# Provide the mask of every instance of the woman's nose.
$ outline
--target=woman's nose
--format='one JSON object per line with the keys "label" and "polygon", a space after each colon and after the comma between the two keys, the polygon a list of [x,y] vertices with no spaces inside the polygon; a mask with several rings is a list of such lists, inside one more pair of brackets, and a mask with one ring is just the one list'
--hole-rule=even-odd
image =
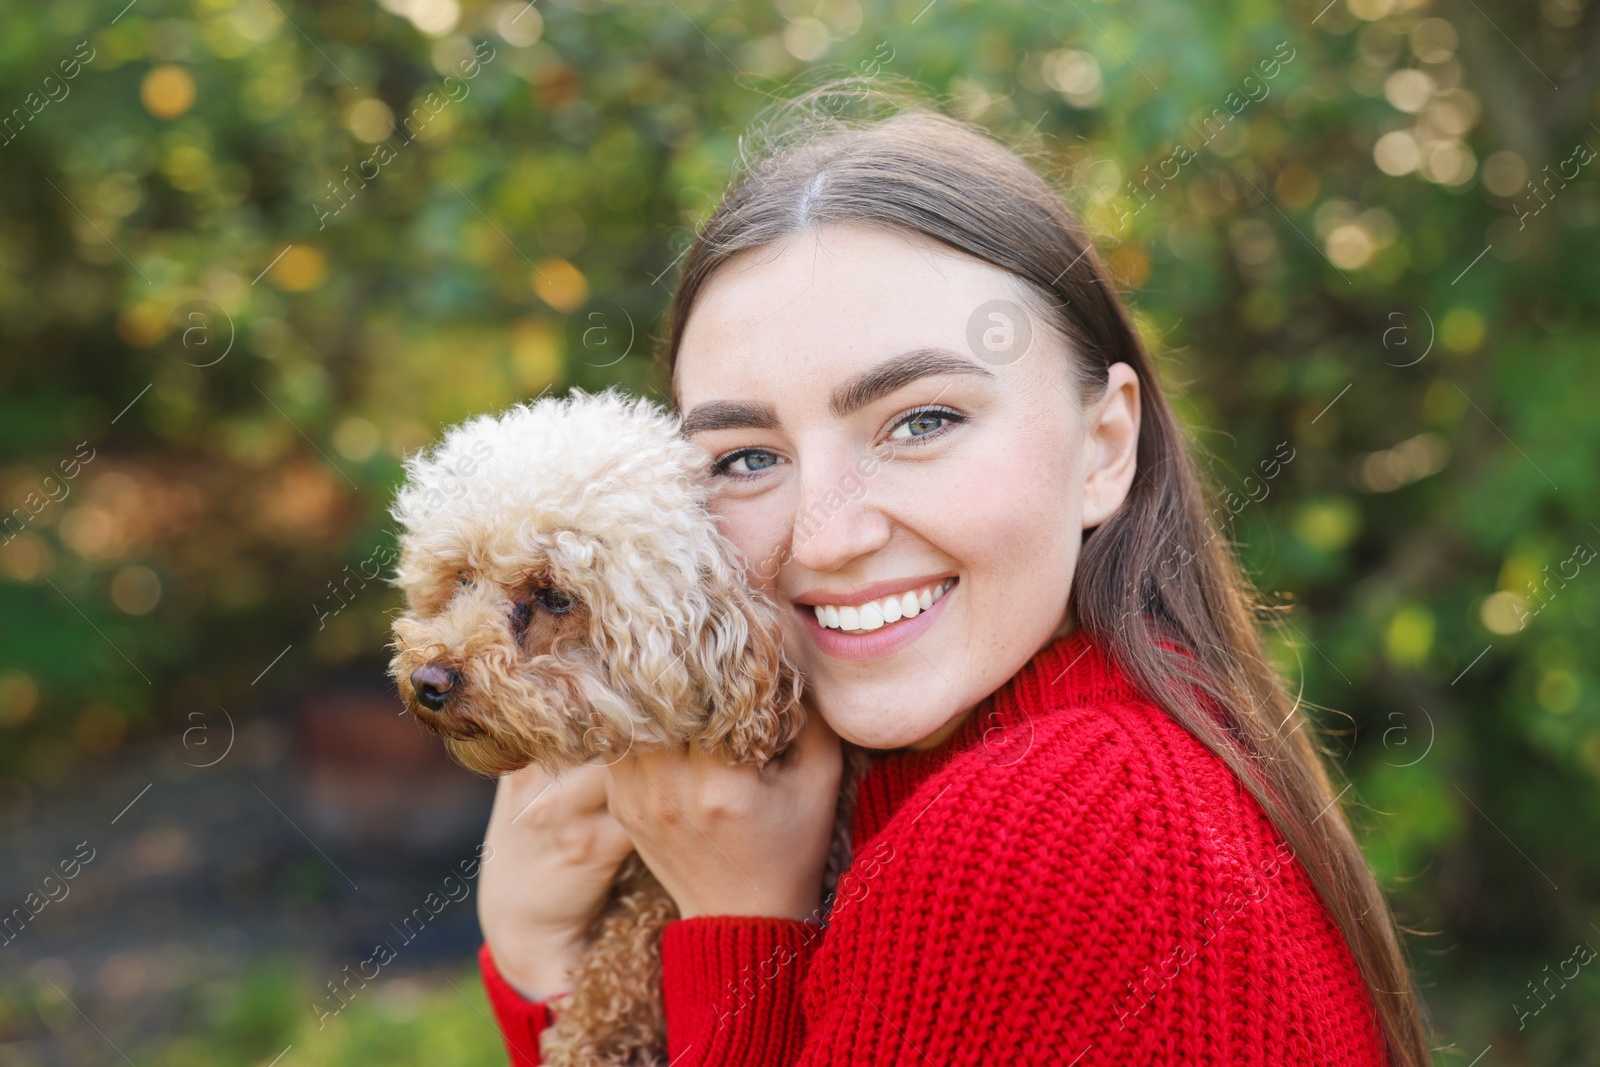
{"label": "woman's nose", "polygon": [[892,520],[871,502],[870,481],[852,461],[819,466],[814,462],[809,471],[802,466],[800,492],[792,530],[791,558],[809,571],[823,572],[841,569],[855,559],[881,548],[888,541],[892,528]]}

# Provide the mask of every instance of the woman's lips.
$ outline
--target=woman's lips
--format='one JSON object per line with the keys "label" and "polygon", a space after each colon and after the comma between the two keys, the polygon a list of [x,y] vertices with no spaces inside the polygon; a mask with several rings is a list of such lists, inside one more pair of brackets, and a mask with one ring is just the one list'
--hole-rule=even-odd
{"label": "woman's lips", "polygon": [[795,604],[795,610],[813,643],[826,654],[841,660],[860,660],[882,658],[903,649],[933,625],[944,612],[948,603],[959,590],[959,578],[928,608],[919,612],[915,617],[885,624],[878,629],[863,633],[849,633],[825,627],[818,622],[813,605]]}

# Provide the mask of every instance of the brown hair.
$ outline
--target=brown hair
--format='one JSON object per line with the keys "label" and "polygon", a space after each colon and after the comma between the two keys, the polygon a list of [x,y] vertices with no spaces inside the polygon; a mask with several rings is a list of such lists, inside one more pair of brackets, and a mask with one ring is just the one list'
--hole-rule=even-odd
{"label": "brown hair", "polygon": [[744,146],[740,173],[688,249],[670,308],[663,358],[673,368],[691,308],[710,276],[733,256],[829,223],[873,224],[913,232],[1002,269],[1027,283],[1032,313],[1069,342],[1085,402],[1103,392],[1111,364],[1126,363],[1139,375],[1142,400],[1135,480],[1121,509],[1086,535],[1069,601],[1078,625],[1172,717],[1231,767],[1293,849],[1341,931],[1371,993],[1392,1064],[1416,1067],[1430,1064],[1426,1028],[1389,908],[1352,832],[1299,702],[1265,656],[1257,621],[1264,613],[1225,539],[1207,530],[1208,491],[1147,353],[1086,231],[1055,190],[1016,153],[973,126],[930,109],[902,84],[843,78],[783,103]]}

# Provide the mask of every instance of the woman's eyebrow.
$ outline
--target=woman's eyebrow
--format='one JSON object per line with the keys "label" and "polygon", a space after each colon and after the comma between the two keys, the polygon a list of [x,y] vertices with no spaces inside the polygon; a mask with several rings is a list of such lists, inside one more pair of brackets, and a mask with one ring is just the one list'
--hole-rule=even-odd
{"label": "woman's eyebrow", "polygon": [[693,408],[682,420],[680,432],[686,438],[699,432],[726,429],[776,429],[778,425],[776,414],[771,405],[756,402],[723,400],[703,403]]}
{"label": "woman's eyebrow", "polygon": [[[864,406],[921,378],[947,374],[962,374],[994,377],[992,372],[948,349],[925,346],[899,354],[847,381],[834,391],[830,400],[830,412],[837,417],[845,417]],[[750,401],[719,400],[698,404],[682,419],[681,432],[685,438],[699,432],[727,429],[775,429],[779,426],[775,410],[768,404]]]}
{"label": "woman's eyebrow", "polygon": [[837,417],[843,417],[878,399],[891,393],[916,380],[934,375],[961,374],[994,377],[991,371],[951,350],[937,347],[922,347],[905,352],[886,360],[869,370],[847,381],[833,392],[830,402],[830,411]]}

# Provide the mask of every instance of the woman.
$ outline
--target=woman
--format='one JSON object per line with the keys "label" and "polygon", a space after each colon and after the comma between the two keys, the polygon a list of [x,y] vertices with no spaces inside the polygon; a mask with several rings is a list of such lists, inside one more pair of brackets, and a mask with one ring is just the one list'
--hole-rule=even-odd
{"label": "woman", "polygon": [[[552,782],[532,771],[502,779],[488,835],[497,859],[482,874],[483,974],[514,1060],[532,1061],[617,864],[636,847],[681,908],[662,940],[669,1057],[675,1065],[870,1063],[1428,1063],[1424,1027],[1389,912],[1354,840],[1300,710],[1264,658],[1244,577],[1207,522],[1203,489],[1149,359],[1081,225],[1017,155],[961,123],[916,106],[870,122],[803,124],[747,167],[690,248],[673,302],[666,351],[686,431],[714,457],[718,515],[772,598],[793,611],[786,647],[805,677],[812,722],[788,757],[763,770],[722,767],[696,753],[641,753]],[[819,891],[841,765],[839,737],[872,751],[854,824],[855,860],[825,912]],[[837,86],[795,106],[814,113]]]}

